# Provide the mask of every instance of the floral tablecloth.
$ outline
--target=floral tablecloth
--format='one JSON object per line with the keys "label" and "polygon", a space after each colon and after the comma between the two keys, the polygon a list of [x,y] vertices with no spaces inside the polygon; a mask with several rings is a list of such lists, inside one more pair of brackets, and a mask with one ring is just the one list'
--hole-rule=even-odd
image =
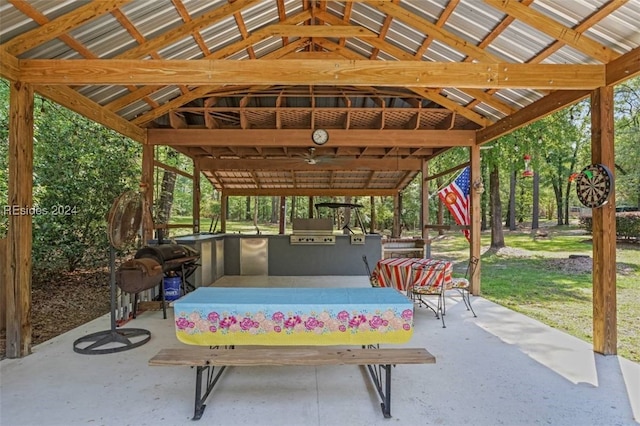
{"label": "floral tablecloth", "polygon": [[174,302],[176,335],[180,341],[187,344],[211,346],[220,345],[360,345],[384,343],[404,343],[410,340],[413,333],[413,304],[408,298],[391,288],[243,288],[201,287]]}

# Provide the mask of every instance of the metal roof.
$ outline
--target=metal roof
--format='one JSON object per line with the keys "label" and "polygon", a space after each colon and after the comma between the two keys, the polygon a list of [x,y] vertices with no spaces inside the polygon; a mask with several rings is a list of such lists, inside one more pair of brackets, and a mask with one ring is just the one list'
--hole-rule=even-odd
{"label": "metal roof", "polygon": [[[227,193],[302,194],[308,192],[380,194],[401,190],[420,170],[420,164],[454,146],[439,131],[472,131],[474,143],[483,143],[526,122],[510,125],[535,104],[565,91],[564,105],[586,97],[593,84],[547,83],[531,72],[531,84],[488,81],[487,87],[477,87],[478,69],[471,66],[485,63],[488,75],[506,70],[513,65],[562,65],[604,65],[605,84],[613,84],[639,73],[640,0],[528,0],[506,2],[499,0],[318,1],[308,0],[186,0],[14,1],[0,0],[0,51],[4,79],[30,79],[11,69],[10,64],[43,73],[29,81],[39,93],[144,143],[165,143],[193,158],[216,188]],[[262,61],[266,83],[255,84],[261,77],[240,66],[232,81],[217,81],[209,85],[175,78],[159,82],[137,70],[140,59],[156,70],[157,75],[169,75],[174,61],[209,61],[213,77],[221,61]],[[440,77],[430,67],[417,77],[415,86],[406,83],[412,63],[435,64],[447,71],[451,64],[467,64],[470,84],[451,70],[451,84],[428,85],[429,79]],[[131,84],[103,82],[111,60],[131,60]],[[321,160],[309,164],[312,128],[329,128],[331,141],[312,152]],[[331,84],[303,68],[313,62],[323,72],[353,66],[357,74],[335,74],[336,84]],[[92,81],[84,76],[85,59],[98,59],[106,65]],[[360,69],[360,60],[389,66],[400,60],[408,69]],[[54,81],[55,68],[80,63],[78,70],[69,68],[66,84]],[[290,75],[273,71],[274,61],[291,64]],[[380,85],[358,80],[369,72],[379,72]],[[49,70],[35,59],[62,60]],[[551,100],[538,114],[540,117],[556,108]],[[184,77],[201,71],[184,67]],[[174,132],[161,137],[163,130]]]}

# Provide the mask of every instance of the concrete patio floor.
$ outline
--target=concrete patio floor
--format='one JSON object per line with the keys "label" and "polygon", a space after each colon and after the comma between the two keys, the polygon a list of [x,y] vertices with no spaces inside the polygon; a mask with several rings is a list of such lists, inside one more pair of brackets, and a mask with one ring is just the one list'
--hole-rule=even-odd
{"label": "concrete patio floor", "polygon": [[[562,425],[634,425],[640,418],[640,365],[616,356],[605,357],[593,353],[591,345],[477,296],[472,300],[478,317],[474,319],[457,297],[447,300],[446,329],[428,309],[416,307],[414,336],[406,346],[427,348],[438,360],[433,365],[399,365],[393,369],[391,419],[383,419],[378,397],[364,368],[350,366],[326,367],[252,367],[227,369],[207,401],[207,407],[201,420],[192,422],[195,371],[187,367],[148,367],[148,360],[162,348],[183,346],[175,337],[171,309],[167,320],[163,320],[161,311],[145,311],[124,327],[151,330],[151,340],[142,346],[124,352],[102,355],[83,355],[73,352],[73,342],[83,335],[109,329],[109,314],[33,348],[33,354],[21,359],[5,359],[0,362],[0,425],[5,426],[48,425],[273,425],[520,425],[539,424]],[[345,287],[368,286],[368,277],[237,277],[227,276],[216,282],[216,286]]]}

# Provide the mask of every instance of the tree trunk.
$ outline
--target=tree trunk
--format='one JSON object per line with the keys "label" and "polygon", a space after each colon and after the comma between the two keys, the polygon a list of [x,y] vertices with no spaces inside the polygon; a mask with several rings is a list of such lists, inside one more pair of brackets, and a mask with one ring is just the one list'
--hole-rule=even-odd
{"label": "tree trunk", "polygon": [[557,220],[557,224],[562,226],[563,222],[563,212],[562,208],[563,204],[562,190],[558,186],[558,185],[554,183],[553,188],[556,200],[556,209],[558,217]]}
{"label": "tree trunk", "polygon": [[246,196],[245,205],[245,219],[243,220],[251,220],[251,196]]}
{"label": "tree trunk", "polygon": [[273,223],[278,223],[279,213],[278,206],[279,208],[279,198],[276,196],[272,196],[271,199],[271,218],[270,222]]}
{"label": "tree trunk", "polygon": [[509,211],[507,224],[510,230],[516,230],[516,222],[515,218],[516,214],[516,201],[515,197],[516,191],[516,172],[514,169],[511,174],[510,181],[509,204]]}
{"label": "tree trunk", "polygon": [[533,202],[532,211],[533,209],[532,218],[532,224],[531,229],[539,229],[539,175],[536,171],[533,177]]}
{"label": "tree trunk", "polygon": [[283,235],[285,234],[286,224],[286,197],[282,196],[281,195],[279,206],[280,210],[279,215],[279,234]]}
{"label": "tree trunk", "polygon": [[259,197],[255,195],[254,200],[253,220],[253,224],[256,230],[256,234],[260,234],[260,232],[258,226],[259,206]]}
{"label": "tree trunk", "polygon": [[502,210],[500,197],[499,176],[499,169],[496,165],[490,173],[490,194],[491,216],[491,248],[494,249],[505,247],[505,243],[502,222]]}
{"label": "tree trunk", "polygon": [[297,202],[297,198],[296,196],[292,196],[291,199],[291,205],[289,215],[289,222],[293,224],[293,220],[296,216]]}

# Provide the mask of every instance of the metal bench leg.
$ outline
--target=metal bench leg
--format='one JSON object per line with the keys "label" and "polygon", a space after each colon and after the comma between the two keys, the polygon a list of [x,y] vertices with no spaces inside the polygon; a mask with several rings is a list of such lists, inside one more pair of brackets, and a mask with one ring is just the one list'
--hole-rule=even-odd
{"label": "metal bench leg", "polygon": [[[376,365],[378,366],[367,365],[367,368],[376,388],[381,399],[382,399],[381,406],[384,418],[391,418],[391,369],[394,365],[387,364],[385,365]],[[385,370],[384,381],[382,378],[382,370]]]}
{"label": "metal bench leg", "polygon": [[[224,370],[225,370],[226,366],[220,367],[216,374],[214,374],[215,366],[196,366],[196,381],[195,398],[194,415],[192,420],[199,420],[202,416],[206,407],[204,403],[213,389]],[[203,376],[203,372],[207,370],[206,387],[204,394],[202,394]]]}

